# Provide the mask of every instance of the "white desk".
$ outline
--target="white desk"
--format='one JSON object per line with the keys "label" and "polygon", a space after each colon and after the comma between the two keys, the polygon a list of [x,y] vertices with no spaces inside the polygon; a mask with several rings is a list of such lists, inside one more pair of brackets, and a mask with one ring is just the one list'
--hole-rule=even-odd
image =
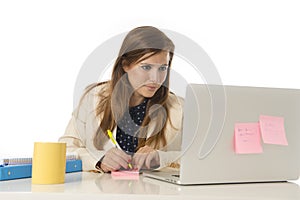
{"label": "white desk", "polygon": [[93,200],[91,199],[103,200],[107,199],[112,200],[133,200],[137,199],[142,200],[153,200],[158,198],[162,200],[167,199],[183,199],[187,200],[194,199],[203,199],[207,200],[216,199],[220,200],[227,199],[241,200],[245,199],[266,200],[272,199],[289,200],[300,200],[300,189],[297,184],[288,182],[280,183],[239,184],[209,185],[187,186],[180,186],[144,177],[140,175],[139,180],[122,180],[112,179],[111,174],[99,174],[83,172],[66,174],[65,184],[49,185],[31,185],[31,178],[0,182],[0,199],[11,199],[15,200],[26,199],[34,199],[45,200],[50,199],[61,200],[59,199],[68,200]]}

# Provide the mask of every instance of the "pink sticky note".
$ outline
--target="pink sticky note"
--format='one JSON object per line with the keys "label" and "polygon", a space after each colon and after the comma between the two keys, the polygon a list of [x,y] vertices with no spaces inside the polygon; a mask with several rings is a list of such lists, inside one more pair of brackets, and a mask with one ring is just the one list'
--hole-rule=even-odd
{"label": "pink sticky note", "polygon": [[122,170],[120,171],[112,171],[111,174],[112,178],[114,179],[131,180],[139,180],[139,171],[137,170]]}
{"label": "pink sticky note", "polygon": [[257,123],[236,123],[235,125],[234,140],[235,148],[235,152],[238,154],[248,154],[261,153],[263,152],[260,140],[260,133],[259,124]]}
{"label": "pink sticky note", "polygon": [[269,116],[261,115],[260,118],[260,124],[261,132],[264,143],[273,144],[284,145],[288,145],[287,138],[286,140],[286,135],[284,125],[284,118],[280,117]]}

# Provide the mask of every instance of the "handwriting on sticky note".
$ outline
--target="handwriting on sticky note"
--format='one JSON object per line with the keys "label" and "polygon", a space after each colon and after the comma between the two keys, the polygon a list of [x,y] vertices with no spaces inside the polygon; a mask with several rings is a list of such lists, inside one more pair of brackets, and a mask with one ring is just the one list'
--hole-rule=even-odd
{"label": "handwriting on sticky note", "polygon": [[234,136],[234,140],[235,152],[238,154],[244,154],[261,153],[263,152],[260,140],[260,133],[259,124],[257,123],[236,123],[235,126]]}
{"label": "handwriting on sticky note", "polygon": [[263,141],[265,142],[263,143],[282,145],[288,145],[287,138],[286,140],[286,135],[284,125],[284,118],[280,117],[276,117],[272,116],[261,115],[259,120],[260,122],[260,127]]}
{"label": "handwriting on sticky note", "polygon": [[122,170],[118,171],[112,171],[111,174],[112,178],[114,179],[131,180],[138,180],[139,178],[139,171],[137,170]]}

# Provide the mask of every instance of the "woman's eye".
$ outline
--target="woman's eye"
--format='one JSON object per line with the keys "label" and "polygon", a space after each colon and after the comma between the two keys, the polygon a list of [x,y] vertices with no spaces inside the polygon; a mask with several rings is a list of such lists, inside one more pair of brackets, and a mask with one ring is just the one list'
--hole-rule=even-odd
{"label": "woman's eye", "polygon": [[140,67],[143,69],[149,71],[151,68],[151,66],[149,65],[144,65]]}
{"label": "woman's eye", "polygon": [[159,71],[166,71],[167,70],[167,66],[161,66],[159,69]]}

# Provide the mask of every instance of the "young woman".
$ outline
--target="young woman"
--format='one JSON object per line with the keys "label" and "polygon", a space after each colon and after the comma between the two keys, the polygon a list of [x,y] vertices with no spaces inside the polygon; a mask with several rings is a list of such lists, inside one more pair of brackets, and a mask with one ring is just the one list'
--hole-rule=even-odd
{"label": "young woman", "polygon": [[[83,170],[98,170],[106,172],[131,168],[137,169],[162,167],[169,166],[177,166],[180,152],[183,109],[183,100],[171,92],[169,90],[170,69],[172,61],[174,49],[174,44],[163,32],[156,28],[149,26],[144,26],[133,29],[128,33],[123,42],[113,68],[112,76],[110,81],[94,84],[88,87],[81,100],[80,104],[74,112],[64,134],[59,140],[67,143],[67,150],[70,152],[77,152],[83,163]],[[107,130],[112,130],[114,136],[120,147],[116,148],[107,135]]]}

